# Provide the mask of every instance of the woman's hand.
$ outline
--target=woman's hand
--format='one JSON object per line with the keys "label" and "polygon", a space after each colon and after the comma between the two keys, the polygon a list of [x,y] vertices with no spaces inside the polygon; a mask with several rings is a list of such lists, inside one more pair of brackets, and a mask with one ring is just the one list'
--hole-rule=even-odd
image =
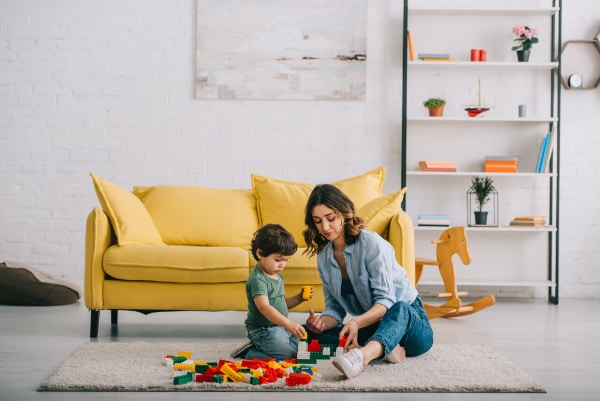
{"label": "woman's hand", "polygon": [[346,342],[344,348],[346,350],[352,349],[358,347],[358,339],[359,323],[354,319],[352,319],[346,323],[342,329],[339,334],[340,335],[340,339],[346,336]]}
{"label": "woman's hand", "polygon": [[317,334],[321,334],[323,332],[328,328],[326,323],[320,315],[315,314],[314,310],[310,308],[309,315],[306,321],[306,325],[309,330]]}

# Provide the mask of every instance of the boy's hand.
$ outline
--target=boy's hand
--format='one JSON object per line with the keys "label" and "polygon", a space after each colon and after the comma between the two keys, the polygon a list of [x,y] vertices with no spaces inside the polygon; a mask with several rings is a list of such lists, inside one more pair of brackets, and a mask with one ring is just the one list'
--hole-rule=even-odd
{"label": "boy's hand", "polygon": [[307,335],[307,334],[303,326],[295,322],[290,321],[290,323],[286,326],[286,330],[287,330],[291,333],[298,339],[304,339]]}

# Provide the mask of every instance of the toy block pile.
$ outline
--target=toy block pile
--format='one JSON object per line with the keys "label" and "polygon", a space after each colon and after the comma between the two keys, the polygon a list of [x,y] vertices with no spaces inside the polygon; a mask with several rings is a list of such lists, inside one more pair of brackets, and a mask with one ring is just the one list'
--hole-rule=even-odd
{"label": "toy block pile", "polygon": [[181,351],[176,355],[166,355],[164,359],[165,365],[173,368],[173,385],[181,385],[192,382],[210,382],[214,383],[235,382],[243,382],[255,385],[260,385],[277,382],[284,379],[287,386],[307,385],[318,370],[314,367],[298,364],[295,360],[277,361],[273,359],[264,359],[242,360],[235,362],[221,359],[217,362],[207,362],[200,360],[196,361],[192,360],[190,352]]}
{"label": "toy block pile", "polygon": [[311,340],[310,343],[302,339],[298,344],[297,362],[307,364],[316,364],[320,360],[327,360],[333,357],[342,355],[345,351],[344,348],[346,341],[346,337],[343,337],[338,344],[321,344],[316,340]]}
{"label": "toy block pile", "polygon": [[336,344],[321,344],[316,340],[306,341],[306,339],[299,341],[297,358],[283,361],[279,361],[270,358],[249,360],[243,359],[236,362],[227,360],[220,360],[216,362],[195,361],[191,359],[191,352],[180,351],[175,355],[166,355],[164,359],[165,365],[173,368],[173,385],[181,385],[192,382],[210,382],[214,383],[235,382],[243,382],[255,385],[260,385],[276,382],[281,379],[285,378],[285,385],[290,386],[304,385],[310,383],[318,369],[309,365],[317,364],[318,360],[326,360],[343,354],[346,341],[345,336]]}

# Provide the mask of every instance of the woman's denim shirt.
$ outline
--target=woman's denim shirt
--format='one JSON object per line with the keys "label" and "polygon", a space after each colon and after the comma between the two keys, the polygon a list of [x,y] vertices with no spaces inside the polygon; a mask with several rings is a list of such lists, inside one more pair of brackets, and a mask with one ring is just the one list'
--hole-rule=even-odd
{"label": "woman's denim shirt", "polygon": [[334,317],[338,322],[342,322],[347,313],[356,316],[363,314],[375,304],[380,304],[388,309],[397,302],[401,301],[410,304],[416,299],[418,292],[409,280],[405,270],[396,261],[394,250],[390,243],[374,232],[362,229],[356,243],[345,246],[344,255],[348,275],[352,284],[358,302],[363,309],[353,310],[351,304],[345,301],[341,293],[342,280],[340,267],[334,257],[333,246],[332,242],[328,243],[317,257],[318,269],[322,281],[325,300],[325,308],[322,314]]}

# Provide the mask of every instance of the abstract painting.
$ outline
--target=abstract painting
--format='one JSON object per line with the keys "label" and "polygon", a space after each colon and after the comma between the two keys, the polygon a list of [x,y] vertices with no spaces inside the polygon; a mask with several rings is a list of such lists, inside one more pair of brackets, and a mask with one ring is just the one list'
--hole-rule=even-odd
{"label": "abstract painting", "polygon": [[197,26],[195,92],[197,99],[315,100],[364,101],[366,94],[366,29],[367,5],[365,0],[197,0]]}

